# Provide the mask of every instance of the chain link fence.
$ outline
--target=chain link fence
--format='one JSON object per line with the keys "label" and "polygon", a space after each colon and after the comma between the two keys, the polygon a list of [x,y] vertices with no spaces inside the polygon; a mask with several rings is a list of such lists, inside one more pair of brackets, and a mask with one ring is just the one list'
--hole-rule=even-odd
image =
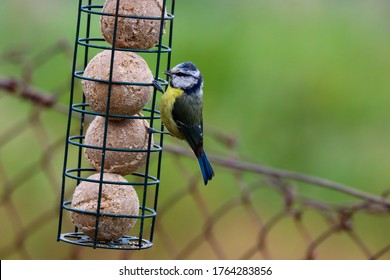
{"label": "chain link fence", "polygon": [[[46,66],[54,61],[70,67],[72,50],[66,42],[60,42],[34,56],[19,50],[6,51],[0,55],[0,63],[16,70],[14,75],[0,75],[0,216],[1,226],[0,257],[4,259],[390,259],[389,219],[390,209],[389,188],[379,195],[364,193],[354,188],[304,174],[270,168],[256,163],[245,162],[238,157],[236,152],[239,144],[234,137],[209,128],[207,141],[218,143],[224,156],[209,155],[218,177],[208,188],[203,186],[190,150],[174,141],[168,142],[164,148],[162,181],[154,244],[151,249],[140,251],[120,251],[85,248],[56,241],[58,220],[67,108],[69,81],[66,77],[60,77],[50,85],[37,85],[35,78],[52,70]],[[322,190],[318,196],[306,195],[308,187]],[[323,192],[340,194],[336,200],[322,197]]]}

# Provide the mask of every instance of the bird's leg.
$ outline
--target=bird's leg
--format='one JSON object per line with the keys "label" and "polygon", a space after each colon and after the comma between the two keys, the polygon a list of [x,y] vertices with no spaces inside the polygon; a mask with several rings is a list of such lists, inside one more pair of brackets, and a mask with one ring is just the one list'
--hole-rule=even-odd
{"label": "bird's leg", "polygon": [[162,134],[167,134],[172,136],[169,132],[165,131],[157,130],[151,127],[148,127],[147,130],[149,134],[157,133]]}
{"label": "bird's leg", "polygon": [[156,90],[161,92],[164,93],[164,90],[161,85],[157,80],[153,80],[153,84]]}

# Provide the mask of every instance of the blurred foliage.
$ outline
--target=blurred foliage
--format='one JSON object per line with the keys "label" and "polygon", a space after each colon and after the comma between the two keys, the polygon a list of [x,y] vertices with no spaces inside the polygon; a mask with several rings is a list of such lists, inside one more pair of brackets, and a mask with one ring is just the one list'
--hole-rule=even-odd
{"label": "blurred foliage", "polygon": [[[188,60],[193,61],[201,70],[205,79],[205,132],[216,129],[230,135],[238,141],[238,154],[241,158],[285,169],[294,170],[341,182],[371,193],[377,194],[390,186],[390,132],[389,128],[390,112],[390,80],[388,76],[390,68],[390,22],[389,18],[390,4],[389,0],[246,0],[238,1],[228,0],[198,1],[177,0],[174,31],[173,64]],[[32,54],[39,52],[60,39],[73,42],[75,29],[77,1],[46,0],[2,0],[0,4],[0,53],[27,50]],[[49,69],[33,79],[35,86],[52,90],[58,83],[70,78],[70,68],[63,58],[57,58],[45,66]],[[222,189],[229,197],[235,194],[228,172],[216,169],[217,175],[207,190],[211,204],[217,204]],[[32,109],[27,105],[19,102],[16,106],[1,106],[0,124],[6,126],[12,124],[13,114],[22,115]],[[181,189],[175,177],[175,161],[167,157],[164,162],[162,181],[173,190]],[[27,151],[14,149],[2,155],[1,161],[9,162],[10,166],[17,165]],[[317,188],[300,186],[307,195],[339,200],[334,194]],[[66,118],[58,116],[47,120],[59,124],[50,126],[58,133],[65,133]],[[20,70],[5,63],[0,63],[0,75],[20,75]],[[210,154],[226,154],[226,150],[219,147],[217,143],[206,139],[206,148]],[[197,171],[196,161],[184,161],[185,165]],[[31,131],[27,131],[24,139],[15,139],[22,146]],[[61,168],[61,157],[56,167],[59,175]],[[168,143],[180,144],[177,140],[167,139]],[[66,106],[66,97],[61,99]]]}

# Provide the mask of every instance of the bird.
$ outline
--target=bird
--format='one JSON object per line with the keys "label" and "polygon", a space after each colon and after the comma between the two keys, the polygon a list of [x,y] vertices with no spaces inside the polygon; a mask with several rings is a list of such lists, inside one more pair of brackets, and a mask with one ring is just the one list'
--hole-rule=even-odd
{"label": "bird", "polygon": [[161,99],[160,111],[162,122],[170,134],[178,139],[185,140],[193,151],[198,161],[205,186],[213,178],[214,172],[203,147],[203,92],[202,88],[204,83],[202,75],[196,66],[191,62],[183,62],[169,70],[164,72],[170,79],[168,86]]}

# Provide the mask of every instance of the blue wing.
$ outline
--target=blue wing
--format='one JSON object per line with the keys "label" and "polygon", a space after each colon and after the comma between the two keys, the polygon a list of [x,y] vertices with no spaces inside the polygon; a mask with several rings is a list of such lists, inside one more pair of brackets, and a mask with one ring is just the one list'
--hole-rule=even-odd
{"label": "blue wing", "polygon": [[203,130],[202,107],[202,100],[200,95],[192,94],[183,94],[182,96],[176,99],[172,112],[173,118],[180,132],[195,154],[198,160],[205,184],[214,176],[214,172],[203,148]]}

